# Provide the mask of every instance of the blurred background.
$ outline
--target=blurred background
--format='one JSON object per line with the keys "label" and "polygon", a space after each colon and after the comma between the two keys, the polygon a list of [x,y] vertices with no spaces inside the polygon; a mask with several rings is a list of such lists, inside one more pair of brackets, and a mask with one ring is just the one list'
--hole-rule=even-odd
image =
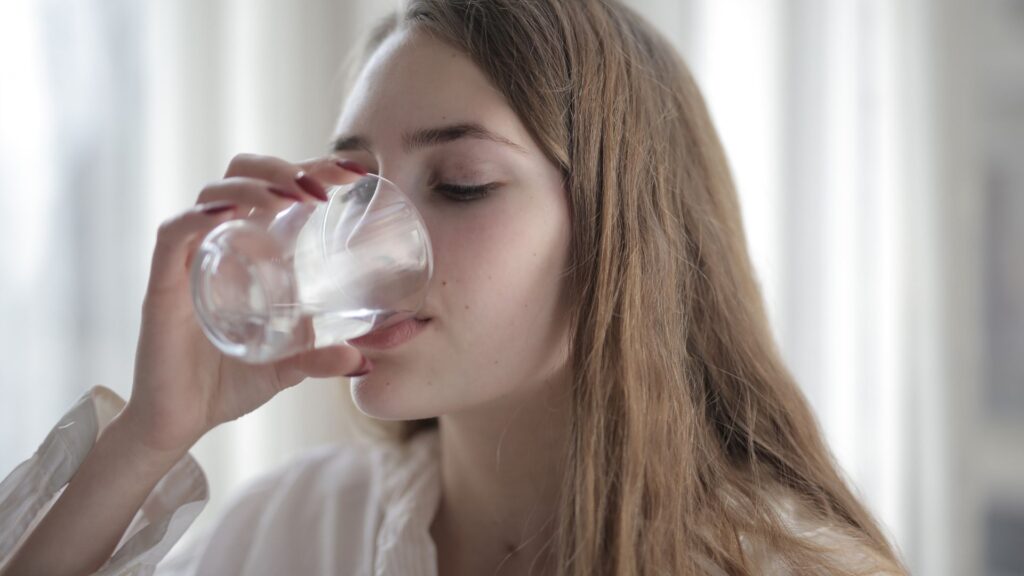
{"label": "blurred background", "polygon": [[[780,346],[807,395],[848,478],[889,531],[915,575],[1024,575],[1024,0],[634,0],[630,3],[668,35],[689,63],[708,100],[737,179],[753,254]],[[259,152],[297,160],[323,152],[342,102],[340,66],[369,26],[396,2],[357,0],[4,0],[0,5],[0,422],[0,478],[31,454],[60,416],[88,387],[102,383],[128,398],[149,259],[160,222],[193,204],[201,186],[219,177],[234,153]],[[213,431],[193,450],[209,476],[212,498],[196,527],[214,518],[233,488],[304,449],[351,433],[342,415],[348,387],[340,380],[311,380],[278,396],[264,408]]]}

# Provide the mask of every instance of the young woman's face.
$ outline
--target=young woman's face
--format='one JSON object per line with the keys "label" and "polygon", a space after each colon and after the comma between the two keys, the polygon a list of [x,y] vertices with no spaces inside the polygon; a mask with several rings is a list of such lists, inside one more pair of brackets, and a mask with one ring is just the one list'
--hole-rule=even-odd
{"label": "young woman's face", "polygon": [[[568,309],[563,287],[569,247],[569,207],[560,172],[543,154],[505,100],[466,55],[420,31],[409,31],[395,34],[379,48],[363,70],[339,120],[336,136],[342,145],[336,156],[354,161],[396,183],[413,201],[426,222],[433,247],[434,273],[421,316],[431,318],[416,337],[391,349],[360,348],[376,366],[370,374],[353,380],[353,399],[362,412],[381,419],[416,419],[455,413],[494,403],[544,385],[562,371],[567,359]],[[415,138],[422,130],[438,131],[435,138]]]}

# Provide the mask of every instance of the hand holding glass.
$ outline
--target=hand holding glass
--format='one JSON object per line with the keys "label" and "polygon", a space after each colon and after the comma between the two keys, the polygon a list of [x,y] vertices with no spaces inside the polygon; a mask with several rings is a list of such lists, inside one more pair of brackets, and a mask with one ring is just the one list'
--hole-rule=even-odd
{"label": "hand holding glass", "polygon": [[201,243],[191,268],[192,297],[199,322],[206,336],[225,354],[253,363],[268,363],[306,350],[333,345],[411,318],[422,308],[433,267],[431,246],[424,221],[410,199],[392,182],[370,173],[351,183],[328,188],[328,202],[297,202],[279,213],[229,221],[212,230]]}

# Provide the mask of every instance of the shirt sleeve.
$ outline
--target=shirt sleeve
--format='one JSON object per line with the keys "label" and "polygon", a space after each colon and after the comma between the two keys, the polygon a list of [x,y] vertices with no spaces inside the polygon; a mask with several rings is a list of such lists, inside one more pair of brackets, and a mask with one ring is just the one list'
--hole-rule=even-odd
{"label": "shirt sleeve", "polygon": [[[0,567],[6,564],[12,554],[50,509],[95,443],[100,433],[126,403],[119,395],[104,386],[94,386],[81,396],[56,424],[33,455],[15,468],[0,484]],[[157,565],[194,521],[209,500],[208,485],[204,472],[191,454],[185,454],[157,483],[133,518],[109,560],[94,575],[99,576],[147,576],[153,574]]]}

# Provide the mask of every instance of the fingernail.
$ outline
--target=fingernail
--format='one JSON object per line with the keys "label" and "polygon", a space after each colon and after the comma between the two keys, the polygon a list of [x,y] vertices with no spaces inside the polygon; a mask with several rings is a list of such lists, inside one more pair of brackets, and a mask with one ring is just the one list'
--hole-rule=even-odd
{"label": "fingernail", "polygon": [[300,171],[295,177],[296,183],[311,195],[323,201],[329,200],[323,186],[303,171]]}
{"label": "fingernail", "polygon": [[347,160],[340,160],[335,163],[343,169],[359,174],[361,176],[367,175],[368,171],[364,166],[356,162]]}
{"label": "fingernail", "polygon": [[233,203],[218,202],[212,203],[206,205],[201,209],[203,213],[211,215],[225,212],[237,208],[237,205]]}
{"label": "fingernail", "polygon": [[304,198],[299,194],[295,192],[286,190],[273,186],[267,188],[270,192],[281,197],[301,202]]}
{"label": "fingernail", "polygon": [[353,377],[362,376],[368,373],[372,370],[373,366],[372,362],[365,356],[363,356],[363,360],[360,366],[353,372],[345,375],[345,377]]}

